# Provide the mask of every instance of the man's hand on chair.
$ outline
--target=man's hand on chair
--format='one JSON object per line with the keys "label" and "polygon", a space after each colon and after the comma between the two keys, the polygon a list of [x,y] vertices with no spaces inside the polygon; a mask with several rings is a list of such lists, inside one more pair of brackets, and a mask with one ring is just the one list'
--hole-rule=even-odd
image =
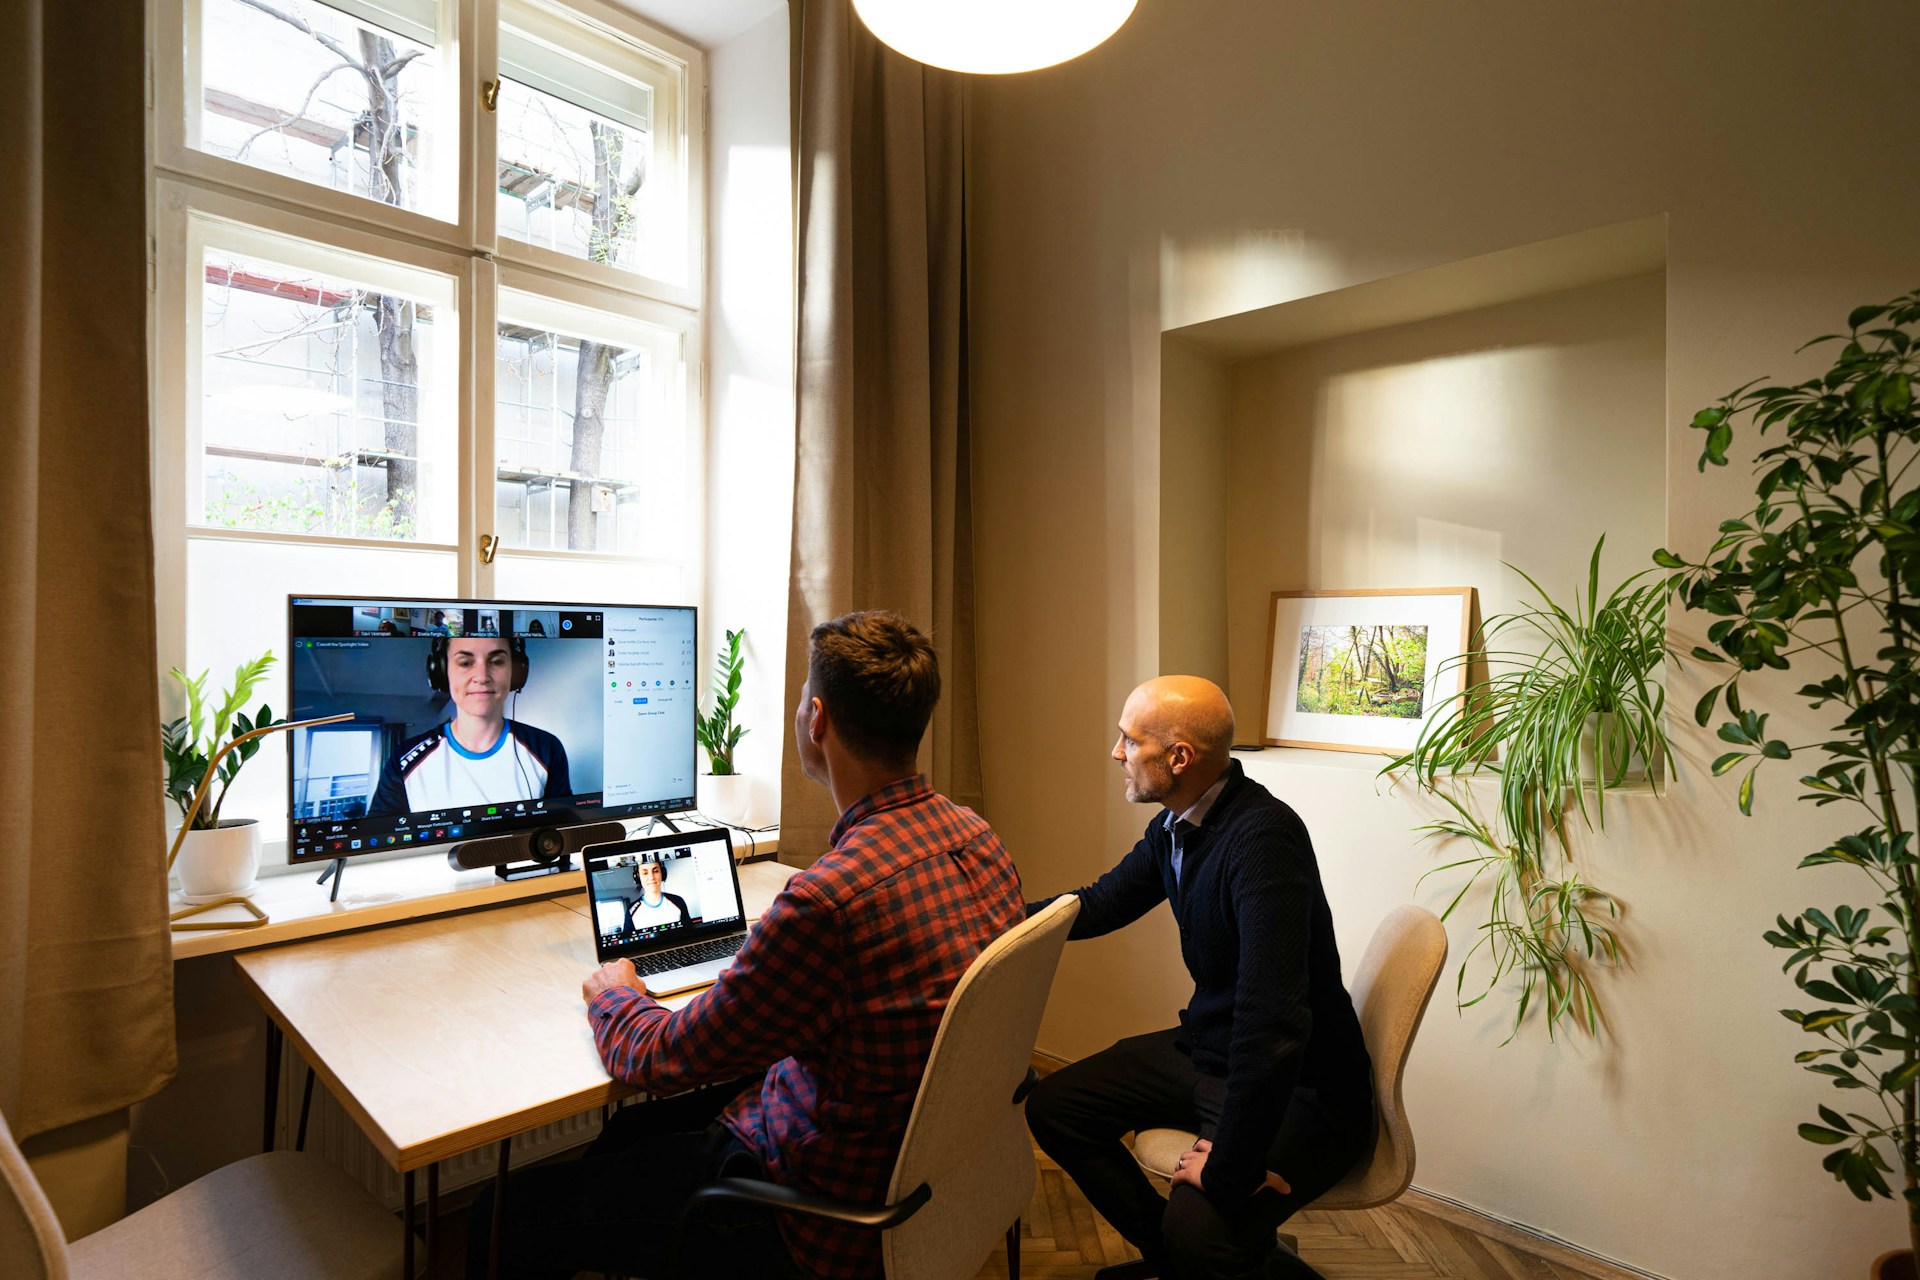
{"label": "man's hand on chair", "polygon": [[620,959],[603,965],[587,977],[583,983],[583,1000],[590,1005],[598,994],[615,988],[630,988],[643,995],[648,995],[647,989],[630,959]]}
{"label": "man's hand on chair", "polygon": [[[1171,1185],[1187,1184],[1204,1193],[1202,1174],[1213,1144],[1209,1139],[1197,1139],[1192,1148],[1177,1159],[1174,1172],[1170,1181]],[[1263,1185],[1283,1195],[1290,1193],[1290,1184],[1276,1172],[1268,1171]]]}

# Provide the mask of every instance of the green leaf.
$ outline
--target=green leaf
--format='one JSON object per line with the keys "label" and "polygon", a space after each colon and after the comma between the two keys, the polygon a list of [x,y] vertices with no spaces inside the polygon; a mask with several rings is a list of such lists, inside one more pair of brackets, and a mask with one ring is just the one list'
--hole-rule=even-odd
{"label": "green leaf", "polygon": [[1803,1122],[1798,1127],[1799,1135],[1807,1141],[1822,1145],[1835,1145],[1847,1141],[1848,1135],[1810,1123]]}
{"label": "green leaf", "polygon": [[1748,758],[1748,752],[1728,752],[1716,758],[1712,763],[1711,770],[1713,776],[1722,776],[1740,762]]}
{"label": "green leaf", "polygon": [[1697,703],[1694,714],[1696,722],[1700,727],[1706,727],[1713,714],[1722,690],[1723,686],[1714,686]]}
{"label": "green leaf", "polygon": [[1754,771],[1749,771],[1741,782],[1738,795],[1739,808],[1743,815],[1750,816],[1752,812]]}
{"label": "green leaf", "polygon": [[1885,1093],[1900,1093],[1920,1079],[1920,1057],[1884,1074],[1881,1078],[1881,1088]]}
{"label": "green leaf", "polygon": [[1817,1110],[1822,1120],[1835,1129],[1848,1133],[1854,1133],[1852,1125],[1838,1113],[1825,1105],[1818,1105]]}

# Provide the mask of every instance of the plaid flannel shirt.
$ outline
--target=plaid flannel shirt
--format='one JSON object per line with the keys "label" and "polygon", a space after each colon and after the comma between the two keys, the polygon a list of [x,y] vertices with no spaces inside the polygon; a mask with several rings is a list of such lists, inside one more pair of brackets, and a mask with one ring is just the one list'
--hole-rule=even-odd
{"label": "plaid flannel shirt", "polygon": [[[883,1200],[922,1075],[949,996],[973,958],[1025,915],[1017,871],[986,820],[934,792],[926,777],[918,775],[892,784],[852,805],[834,826],[831,851],[789,881],[717,984],[674,1013],[632,989],[609,990],[596,997],[588,1012],[601,1057],[614,1077],[661,1095],[765,1070],[760,1088],[742,1093],[721,1119],[758,1154],[772,1180],[797,1188],[870,1203]],[[811,1274],[841,1280],[883,1276],[878,1232],[783,1216],[782,1235],[798,1266]]]}

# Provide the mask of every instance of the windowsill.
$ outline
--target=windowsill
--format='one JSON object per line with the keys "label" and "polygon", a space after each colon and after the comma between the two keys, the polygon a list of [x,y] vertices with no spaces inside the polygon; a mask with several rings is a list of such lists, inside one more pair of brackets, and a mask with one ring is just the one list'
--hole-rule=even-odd
{"label": "windowsill", "polygon": [[[337,901],[328,900],[334,885],[315,882],[327,863],[321,862],[264,870],[250,898],[270,919],[260,927],[175,932],[171,940],[174,960],[233,952],[402,921],[585,891],[584,873],[579,870],[512,881],[499,879],[490,869],[455,871],[447,864],[444,848],[409,855],[347,860]],[[738,831],[731,833],[736,859],[758,858],[778,852],[778,831],[755,836],[756,848]],[[192,919],[239,923],[249,918],[243,908],[228,906]],[[176,890],[169,893],[170,912],[187,905]]]}

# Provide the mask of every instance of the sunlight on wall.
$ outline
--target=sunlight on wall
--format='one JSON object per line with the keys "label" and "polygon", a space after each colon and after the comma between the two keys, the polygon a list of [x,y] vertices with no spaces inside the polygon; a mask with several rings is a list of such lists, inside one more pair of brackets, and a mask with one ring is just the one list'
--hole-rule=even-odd
{"label": "sunlight on wall", "polygon": [[1325,382],[1317,421],[1338,423],[1341,428],[1326,439],[1328,465],[1354,481],[1394,479],[1414,483],[1429,496],[1519,484],[1533,472],[1535,448],[1523,418],[1531,419],[1536,403],[1533,391],[1542,382],[1541,367],[1557,359],[1554,351],[1532,348],[1472,352],[1335,375]]}
{"label": "sunlight on wall", "polygon": [[711,322],[709,389],[709,555],[701,638],[704,662],[709,665],[727,630],[747,630],[744,678],[736,722],[749,727],[735,764],[749,781],[747,822],[756,825],[777,821],[781,747],[787,724],[784,661],[795,431],[792,350],[794,290],[789,134],[787,8],[779,4],[759,23],[713,51],[712,59]]}
{"label": "sunlight on wall", "polygon": [[790,154],[787,149],[761,145],[729,145],[716,162],[716,173],[724,175],[717,212],[719,234],[730,250],[717,300],[719,311],[737,343],[759,360],[784,362],[790,337],[791,293],[786,287],[768,287],[784,282],[792,267],[787,239],[791,222]]}
{"label": "sunlight on wall", "polygon": [[1505,539],[1499,531],[1422,517],[1416,519],[1413,554],[1416,582],[1423,585],[1468,584],[1493,578],[1505,556]]}
{"label": "sunlight on wall", "polygon": [[1326,291],[1346,283],[1350,274],[1342,257],[1325,245],[1313,243],[1302,230],[1273,229],[1244,231],[1182,242],[1174,237],[1162,237],[1160,248],[1160,329],[1170,329],[1230,314],[1259,309]]}

